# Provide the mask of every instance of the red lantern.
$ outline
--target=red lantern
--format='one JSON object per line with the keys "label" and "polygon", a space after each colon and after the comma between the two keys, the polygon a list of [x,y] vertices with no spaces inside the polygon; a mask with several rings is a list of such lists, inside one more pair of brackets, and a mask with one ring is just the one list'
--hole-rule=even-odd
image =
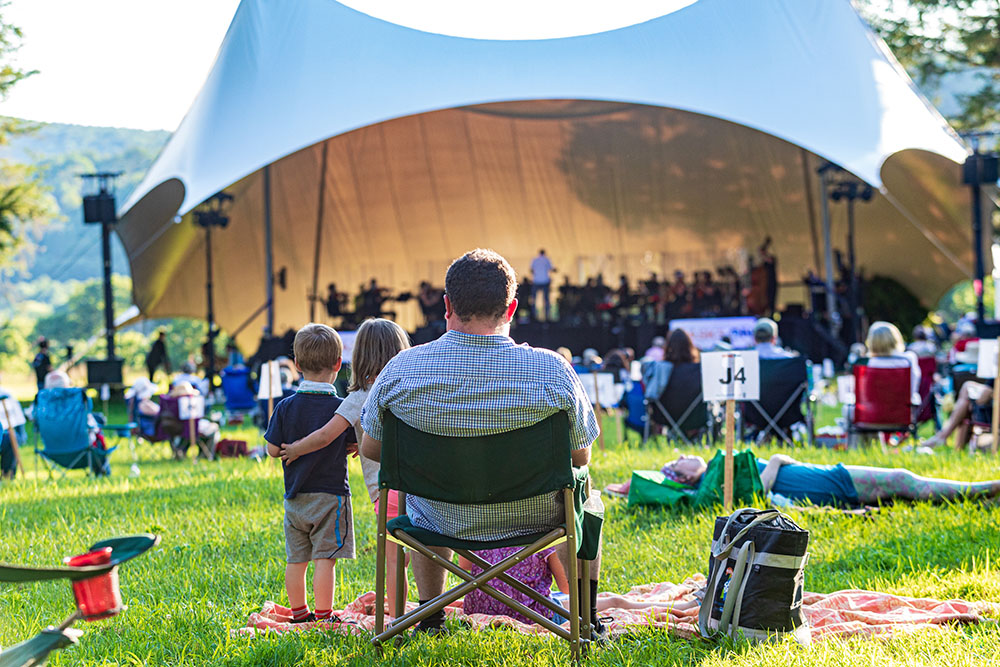
{"label": "red lantern", "polygon": [[[84,620],[93,621],[116,615],[123,609],[120,593],[117,566],[106,572],[83,580],[73,581],[72,586],[78,608]],[[65,559],[65,564],[71,567],[100,566],[111,562],[112,547],[106,547]]]}

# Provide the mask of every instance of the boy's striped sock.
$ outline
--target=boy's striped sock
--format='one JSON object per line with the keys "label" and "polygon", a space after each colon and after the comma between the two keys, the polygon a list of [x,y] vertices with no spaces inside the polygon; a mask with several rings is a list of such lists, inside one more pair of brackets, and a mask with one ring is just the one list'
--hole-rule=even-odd
{"label": "boy's striped sock", "polygon": [[301,621],[308,617],[310,612],[309,611],[308,605],[303,605],[302,607],[290,609],[293,617],[293,621]]}
{"label": "boy's striped sock", "polygon": [[331,609],[323,610],[316,609],[314,612],[315,618],[318,620],[325,620],[330,618],[332,611]]}

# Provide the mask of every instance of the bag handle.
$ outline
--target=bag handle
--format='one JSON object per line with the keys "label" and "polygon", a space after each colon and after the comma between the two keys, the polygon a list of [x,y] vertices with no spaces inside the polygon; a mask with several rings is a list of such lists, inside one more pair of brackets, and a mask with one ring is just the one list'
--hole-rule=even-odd
{"label": "bag handle", "polygon": [[699,609],[698,622],[699,629],[701,636],[707,639],[711,637],[713,633],[708,626],[708,622],[711,616],[711,609],[717,596],[717,589],[723,573],[725,569],[724,564],[720,562],[717,566],[715,571],[706,586],[704,595]]}
{"label": "bag handle", "polygon": [[[755,557],[755,544],[749,541],[744,547],[747,551],[746,569],[743,575],[734,604],[731,625],[729,629],[729,636],[734,639],[738,639],[739,624],[745,590],[751,574],[753,561]],[[734,572],[734,582],[736,577]]]}
{"label": "bag handle", "polygon": [[726,596],[722,613],[719,621],[718,632],[729,635],[730,622],[733,618],[735,608],[735,619],[739,618],[739,606],[742,601],[742,596],[738,594],[735,587],[739,585],[739,593],[743,592],[748,572],[747,568],[748,559],[752,559],[754,548],[753,542],[747,542],[739,550],[733,572],[729,582],[729,589]]}
{"label": "bag handle", "polygon": [[778,517],[781,513],[777,510],[766,510],[762,511],[751,508],[745,508],[732,513],[727,521],[722,532],[722,538],[724,539],[734,521],[747,512],[758,513],[756,517],[747,525],[738,532],[732,539],[727,542],[720,541],[712,550],[711,554],[713,558],[721,560],[729,556],[732,549],[733,544],[739,540],[755,526],[765,521]]}

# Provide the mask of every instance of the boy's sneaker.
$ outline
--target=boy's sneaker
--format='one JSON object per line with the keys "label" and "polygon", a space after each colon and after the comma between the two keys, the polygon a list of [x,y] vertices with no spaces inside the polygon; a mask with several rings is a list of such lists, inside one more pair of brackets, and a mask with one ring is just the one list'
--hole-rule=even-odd
{"label": "boy's sneaker", "polygon": [[293,618],[289,622],[293,624],[298,624],[318,621],[314,613],[310,612],[307,616],[297,620]]}

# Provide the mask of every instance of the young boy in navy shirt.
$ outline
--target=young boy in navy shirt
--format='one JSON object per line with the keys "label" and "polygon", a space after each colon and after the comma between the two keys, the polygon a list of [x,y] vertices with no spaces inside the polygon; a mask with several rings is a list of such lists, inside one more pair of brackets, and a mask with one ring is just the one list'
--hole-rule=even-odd
{"label": "young boy in navy shirt", "polygon": [[[323,448],[305,455],[284,466],[284,528],[287,560],[285,584],[294,623],[330,619],[334,595],[334,570],[337,558],[355,558],[354,531],[347,468],[347,454],[357,448],[353,428],[347,431]],[[331,419],[342,402],[337,396],[332,384],[340,368],[343,347],[339,335],[327,325],[312,323],[303,327],[295,336],[293,347],[296,367],[304,378],[295,394],[277,403],[264,436],[269,456],[280,457],[280,443],[293,442],[319,429]],[[306,598],[306,572],[310,560],[314,563],[313,583],[314,612],[309,611]]]}

